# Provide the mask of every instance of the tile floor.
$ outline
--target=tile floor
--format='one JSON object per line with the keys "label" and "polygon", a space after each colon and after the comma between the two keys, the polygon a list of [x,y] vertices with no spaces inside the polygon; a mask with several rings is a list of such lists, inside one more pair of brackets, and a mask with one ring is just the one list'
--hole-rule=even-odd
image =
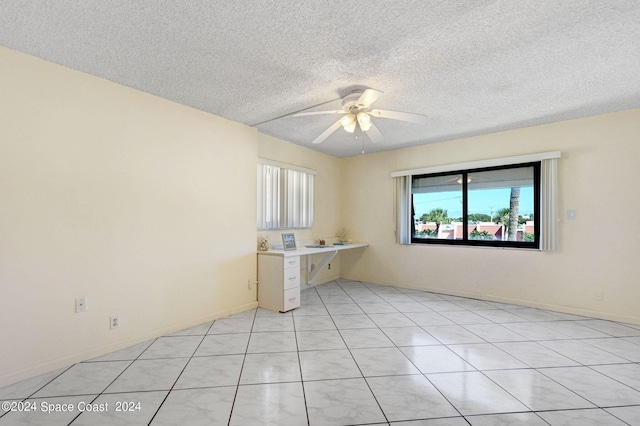
{"label": "tile floor", "polygon": [[[284,314],[258,309],[200,325],[1,389],[0,401],[16,401],[13,408],[30,408],[36,412],[0,411],[0,425],[148,425],[348,425],[359,424],[426,425],[640,425],[640,325],[630,325],[516,306],[343,280],[303,290],[301,308]],[[70,406],[74,411],[56,411]]]}

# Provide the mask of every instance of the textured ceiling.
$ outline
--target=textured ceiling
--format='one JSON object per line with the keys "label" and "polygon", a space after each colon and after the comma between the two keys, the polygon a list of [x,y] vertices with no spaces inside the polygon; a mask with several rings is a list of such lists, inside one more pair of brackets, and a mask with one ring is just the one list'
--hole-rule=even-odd
{"label": "textured ceiling", "polygon": [[[255,126],[262,133],[340,157],[423,144],[597,114],[640,107],[640,4],[637,0],[435,1],[398,1],[276,0],[272,1],[138,0],[1,0],[0,5],[0,45],[233,120]],[[324,103],[314,109],[340,109],[340,98],[353,89],[374,88],[385,92],[373,107],[425,114],[429,119],[425,125],[378,119],[374,121],[386,139],[375,146],[362,134],[358,139],[340,129],[320,145],[309,143],[340,116],[289,117],[291,113]]]}

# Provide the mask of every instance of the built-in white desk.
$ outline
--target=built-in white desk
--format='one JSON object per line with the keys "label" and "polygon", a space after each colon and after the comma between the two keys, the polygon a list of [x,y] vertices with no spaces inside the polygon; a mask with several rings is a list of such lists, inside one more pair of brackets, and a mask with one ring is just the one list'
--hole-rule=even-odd
{"label": "built-in white desk", "polygon": [[310,270],[310,262],[308,262],[308,280],[310,284],[320,271],[336,256],[339,251],[367,247],[368,243],[346,243],[342,245],[328,245],[321,247],[303,247],[289,251],[274,249],[258,252],[258,302],[260,307],[276,311],[284,312],[300,307],[300,257],[318,254],[325,254],[314,270]]}

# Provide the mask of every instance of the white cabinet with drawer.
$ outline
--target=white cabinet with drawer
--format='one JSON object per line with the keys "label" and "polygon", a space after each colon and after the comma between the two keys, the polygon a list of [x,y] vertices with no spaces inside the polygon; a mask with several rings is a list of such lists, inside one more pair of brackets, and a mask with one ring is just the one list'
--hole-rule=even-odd
{"label": "white cabinet with drawer", "polygon": [[258,253],[258,303],[260,307],[275,311],[285,312],[296,308],[300,306],[300,256],[288,256],[269,254],[265,253]]}

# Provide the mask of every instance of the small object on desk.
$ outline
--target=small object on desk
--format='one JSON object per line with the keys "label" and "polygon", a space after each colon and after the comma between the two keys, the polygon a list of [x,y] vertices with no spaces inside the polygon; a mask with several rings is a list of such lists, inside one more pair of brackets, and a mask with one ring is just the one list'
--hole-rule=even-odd
{"label": "small object on desk", "polygon": [[326,248],[330,246],[322,245],[305,245],[306,248]]}
{"label": "small object on desk", "polygon": [[290,250],[296,250],[296,246],[295,237],[293,233],[283,233],[282,236],[283,243],[283,247],[285,251]]}
{"label": "small object on desk", "polygon": [[325,241],[322,237],[319,241],[319,245],[322,246],[326,245],[325,244]]}
{"label": "small object on desk", "polygon": [[343,242],[337,242],[332,244],[335,246],[342,246],[346,244]]}

